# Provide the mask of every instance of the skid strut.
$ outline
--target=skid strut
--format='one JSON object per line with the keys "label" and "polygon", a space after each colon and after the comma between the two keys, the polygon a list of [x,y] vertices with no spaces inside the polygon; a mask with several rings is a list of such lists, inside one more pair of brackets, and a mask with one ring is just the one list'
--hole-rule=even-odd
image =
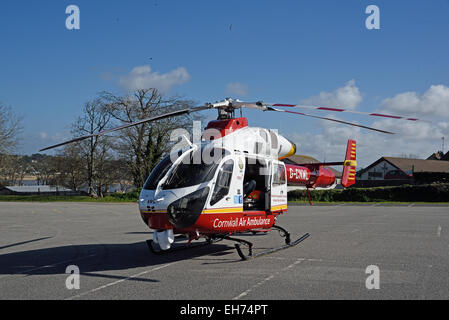
{"label": "skid strut", "polygon": [[[226,236],[222,238],[228,240],[229,240],[237,242],[235,245],[235,247],[239,255],[243,260],[247,260],[246,256],[247,257],[249,257],[253,256],[252,252],[252,248],[253,244],[251,242],[241,239]],[[245,255],[242,250],[240,246],[240,244],[242,244],[248,247],[248,255]]]}
{"label": "skid strut", "polygon": [[272,228],[278,230],[281,237],[285,237],[285,241],[286,245],[290,245],[291,241],[290,234],[288,231],[283,228],[279,226],[273,225]]}

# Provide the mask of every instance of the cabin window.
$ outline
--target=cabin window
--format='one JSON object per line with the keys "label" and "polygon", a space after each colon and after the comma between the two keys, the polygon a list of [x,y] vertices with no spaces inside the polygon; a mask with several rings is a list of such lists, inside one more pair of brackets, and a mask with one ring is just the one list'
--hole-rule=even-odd
{"label": "cabin window", "polygon": [[234,165],[234,160],[227,160],[222,166],[219,171],[216,182],[215,186],[210,203],[210,205],[214,205],[226,196],[228,195],[232,178],[233,169]]}
{"label": "cabin window", "polygon": [[260,154],[269,156],[270,154],[270,144],[268,135],[265,129],[260,129],[259,132],[260,137],[264,140],[260,143],[256,143],[257,149],[257,150],[256,154]]}
{"label": "cabin window", "polygon": [[271,130],[269,130],[269,131],[271,138],[271,146],[273,150],[277,150],[278,148],[278,139],[276,133]]}
{"label": "cabin window", "polygon": [[285,184],[285,168],[283,165],[277,164],[279,165],[275,165],[273,176],[273,185],[281,185]]}

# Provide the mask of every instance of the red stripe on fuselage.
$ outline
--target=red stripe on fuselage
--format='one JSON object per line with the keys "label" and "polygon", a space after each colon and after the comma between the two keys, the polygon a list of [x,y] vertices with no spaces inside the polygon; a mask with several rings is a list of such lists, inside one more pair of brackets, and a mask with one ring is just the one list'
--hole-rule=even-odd
{"label": "red stripe on fuselage", "polygon": [[261,210],[260,215],[251,215],[243,213],[233,213],[225,214],[221,213],[215,214],[201,215],[197,222],[194,224],[193,229],[197,229],[201,233],[208,233],[210,234],[227,232],[242,232],[254,229],[270,229],[274,224],[274,215],[265,215],[267,214]]}
{"label": "red stripe on fuselage", "polygon": [[187,228],[179,229],[173,227],[168,220],[168,217],[166,213],[147,213],[143,212],[142,214],[148,221],[148,226],[152,229],[158,230],[173,229],[175,234],[185,233],[192,234],[196,233],[197,231],[202,234],[218,234],[240,232],[249,231],[255,229],[270,229],[274,224],[274,218],[278,215],[286,211],[287,210],[280,210],[267,215],[265,211],[251,211],[235,213],[227,213],[201,214],[195,224]]}

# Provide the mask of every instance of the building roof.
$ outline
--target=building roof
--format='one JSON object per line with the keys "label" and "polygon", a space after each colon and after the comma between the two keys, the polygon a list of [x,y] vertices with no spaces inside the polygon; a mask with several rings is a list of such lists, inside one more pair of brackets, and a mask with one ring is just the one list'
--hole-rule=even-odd
{"label": "building roof", "polygon": [[440,159],[442,160],[449,161],[449,151]]}
{"label": "building roof", "polygon": [[449,161],[434,160],[414,159],[407,158],[389,157],[383,157],[378,160],[366,168],[360,171],[359,173],[363,173],[379,163],[384,160],[388,162],[392,165],[406,173],[409,172],[422,172],[445,173],[449,173]]}
{"label": "building roof", "polygon": [[438,160],[409,159],[405,158],[384,157],[384,159],[403,171],[424,172],[442,172],[449,173],[449,162]]}
{"label": "building roof", "polygon": [[443,156],[444,158],[444,153],[442,151],[438,151],[434,153],[427,158],[427,160],[442,160]]}
{"label": "building roof", "polygon": [[441,151],[437,151],[428,157],[427,160],[438,160],[449,161],[449,151],[445,154]]}
{"label": "building roof", "polygon": [[[290,164],[308,164],[319,163],[321,162],[311,156],[303,155],[294,155],[281,160],[284,162]],[[341,178],[342,174],[341,172],[337,170],[332,167],[327,167],[326,165],[326,168],[330,169],[334,174],[336,178]]]}
{"label": "building roof", "polygon": [[318,163],[320,162],[316,159],[310,156],[302,155],[292,155],[292,156],[285,158],[287,159],[291,162],[295,164],[303,164],[314,163]]}

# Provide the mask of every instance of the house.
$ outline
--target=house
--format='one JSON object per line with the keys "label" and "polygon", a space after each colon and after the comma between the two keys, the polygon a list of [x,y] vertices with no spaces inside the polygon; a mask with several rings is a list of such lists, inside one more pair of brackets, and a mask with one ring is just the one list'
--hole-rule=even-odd
{"label": "house", "polygon": [[437,151],[428,157],[427,160],[438,160],[449,161],[449,151],[445,154],[441,151]]}
{"label": "house", "polygon": [[438,151],[430,155],[427,159],[428,160],[442,160],[443,156],[444,158],[444,153],[442,151]]}
{"label": "house", "polygon": [[364,169],[357,172],[357,186],[370,186],[393,185],[438,182],[444,182],[449,181],[449,161],[433,160],[416,159],[393,157],[382,157]]}

